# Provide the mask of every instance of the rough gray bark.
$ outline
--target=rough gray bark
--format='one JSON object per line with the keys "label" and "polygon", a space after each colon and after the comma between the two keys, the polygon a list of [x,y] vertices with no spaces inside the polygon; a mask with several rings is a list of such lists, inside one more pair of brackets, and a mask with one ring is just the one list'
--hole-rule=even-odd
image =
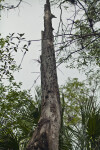
{"label": "rough gray bark", "polygon": [[53,41],[53,35],[52,30],[53,32],[52,23],[52,18],[54,17],[51,13],[49,0],[47,0],[45,5],[44,14],[45,12],[44,19],[44,31],[42,31],[42,45],[41,64],[41,85],[42,93],[41,116],[36,129],[34,133],[33,132],[33,136],[27,147],[27,150],[58,150],[59,148],[59,136],[61,121],[61,108],[60,101],[59,90],[57,80],[56,65],[54,48]]}

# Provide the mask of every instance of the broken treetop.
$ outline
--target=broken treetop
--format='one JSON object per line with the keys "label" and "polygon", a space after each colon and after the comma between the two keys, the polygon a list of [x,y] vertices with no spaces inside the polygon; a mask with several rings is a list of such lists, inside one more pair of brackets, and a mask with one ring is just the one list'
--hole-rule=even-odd
{"label": "broken treetop", "polygon": [[55,18],[55,16],[51,14],[50,4],[49,0],[47,0],[45,5],[44,12],[44,38],[47,39],[53,39],[53,33],[52,35],[53,28],[52,27],[52,23],[51,19],[54,18]]}

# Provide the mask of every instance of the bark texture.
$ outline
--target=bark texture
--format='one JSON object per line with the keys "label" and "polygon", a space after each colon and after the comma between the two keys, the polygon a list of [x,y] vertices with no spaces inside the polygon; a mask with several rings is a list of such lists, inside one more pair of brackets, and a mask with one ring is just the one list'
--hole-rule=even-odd
{"label": "bark texture", "polygon": [[61,121],[61,108],[60,101],[59,90],[58,86],[57,79],[56,65],[54,48],[53,41],[53,37],[52,18],[54,17],[51,13],[49,0],[47,0],[45,5],[44,12],[44,31],[42,31],[42,45],[41,64],[41,85],[42,93],[41,116],[36,129],[31,140],[30,141],[27,147],[27,150],[58,150],[59,148],[59,136]]}

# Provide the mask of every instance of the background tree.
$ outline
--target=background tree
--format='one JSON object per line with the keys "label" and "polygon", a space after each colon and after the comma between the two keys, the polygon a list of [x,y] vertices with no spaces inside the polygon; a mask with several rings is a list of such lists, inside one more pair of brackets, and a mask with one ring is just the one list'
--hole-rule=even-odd
{"label": "background tree", "polygon": [[100,125],[99,123],[100,119],[100,105],[98,104],[99,98],[98,92],[99,88],[99,82],[100,78],[96,78],[93,74],[86,82],[86,83],[79,82],[77,79],[69,80],[66,85],[61,88],[62,97],[61,95],[63,114],[62,125],[60,139],[60,149],[67,150],[71,149],[71,150],[75,149],[82,150],[80,149],[87,150],[95,149],[99,150],[99,141],[100,135],[99,131]]}
{"label": "background tree", "polygon": [[[10,149],[24,149],[26,145],[25,145],[32,135],[32,133],[37,125],[40,115],[40,99],[37,95],[34,97],[38,98],[34,101],[32,97],[28,91],[22,91],[20,86],[19,85],[15,85],[17,86],[10,87],[11,88],[2,86],[0,89],[1,94],[0,101],[0,119],[1,117],[0,124],[0,149],[4,149],[5,150],[9,148]],[[39,92],[38,89],[37,88],[37,93]],[[15,89],[13,88],[15,87]],[[39,96],[41,96],[40,94]]]}
{"label": "background tree", "polygon": [[[56,35],[58,41],[57,43],[56,41],[56,46],[58,42],[58,44],[57,55],[59,55],[59,64],[60,64],[67,61],[67,65],[70,64],[70,67],[76,67],[74,66],[81,67],[82,67],[86,69],[86,67],[94,65],[96,66],[96,65],[100,66],[100,52],[99,48],[100,38],[100,30],[99,25],[100,21],[99,16],[100,3],[99,0],[94,0],[88,1],[84,0],[80,0],[70,1],[72,0],[65,1],[61,0],[57,1],[57,0],[52,2],[58,5],[61,11],[60,20],[58,31]],[[70,12],[71,16],[70,19],[68,14],[65,18],[65,16],[64,16],[66,12],[67,14]],[[64,11],[64,15],[63,13]]]}
{"label": "background tree", "polygon": [[[16,83],[13,73],[16,71],[19,71],[21,64],[18,67],[14,58],[14,53],[15,55],[19,49],[23,50],[23,56],[24,58],[24,56],[28,50],[30,43],[26,41],[25,42],[24,33],[15,35],[14,33],[10,34],[5,38],[0,37],[0,150],[5,150],[9,149],[10,150],[14,149],[18,150],[26,147],[26,145],[25,145],[30,138],[31,135],[33,131],[37,124],[40,114],[40,103],[37,94],[35,97],[36,101],[34,101],[29,91],[24,90],[23,91],[21,87],[22,83]],[[35,92],[40,92],[40,89],[39,91],[37,87]],[[22,57],[21,63],[22,62],[23,58]]]}

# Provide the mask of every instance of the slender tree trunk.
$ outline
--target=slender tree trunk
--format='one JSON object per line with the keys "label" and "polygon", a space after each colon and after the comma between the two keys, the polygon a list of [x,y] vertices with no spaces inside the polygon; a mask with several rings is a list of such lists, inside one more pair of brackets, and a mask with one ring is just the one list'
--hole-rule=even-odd
{"label": "slender tree trunk", "polygon": [[27,147],[27,150],[58,150],[59,148],[59,136],[61,121],[61,108],[60,101],[59,90],[57,80],[56,65],[54,48],[53,41],[53,35],[52,30],[53,32],[52,23],[52,18],[54,17],[51,13],[49,0],[47,0],[45,5],[44,14],[44,31],[42,31],[42,45],[41,64],[41,85],[42,93],[41,116],[36,129],[34,133],[33,132],[33,136]]}

